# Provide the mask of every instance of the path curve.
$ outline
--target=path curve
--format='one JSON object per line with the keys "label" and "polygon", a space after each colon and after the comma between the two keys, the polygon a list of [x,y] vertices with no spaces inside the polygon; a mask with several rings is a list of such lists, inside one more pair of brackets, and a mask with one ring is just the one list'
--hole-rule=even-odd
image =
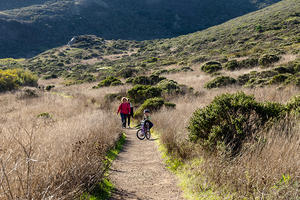
{"label": "path curve", "polygon": [[127,137],[123,149],[118,156],[118,157],[113,163],[109,175],[111,182],[115,185],[115,189],[110,200],[183,200],[181,191],[177,186],[177,178],[166,169],[154,139],[141,141],[136,138],[136,129],[127,129],[126,133]]}

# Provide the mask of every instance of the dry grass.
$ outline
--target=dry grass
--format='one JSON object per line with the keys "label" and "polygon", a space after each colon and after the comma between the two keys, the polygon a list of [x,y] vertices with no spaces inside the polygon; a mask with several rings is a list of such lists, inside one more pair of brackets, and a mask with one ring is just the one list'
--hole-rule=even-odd
{"label": "dry grass", "polygon": [[115,116],[100,109],[95,103],[91,102],[85,94],[73,91],[67,88],[72,97],[66,95],[64,90],[57,90],[56,93],[40,93],[41,97],[22,99],[17,98],[18,94],[7,93],[0,96],[1,110],[0,118],[1,122],[0,161],[1,176],[0,183],[0,199],[72,199],[80,194],[83,190],[87,190],[91,189],[93,185],[101,180],[105,166],[103,161],[105,153],[114,143],[121,132],[119,119]]}
{"label": "dry grass", "polygon": [[236,92],[241,90],[248,94],[253,94],[258,101],[269,101],[285,103],[293,96],[300,93],[299,88],[291,87],[279,90],[274,87],[247,89],[243,88],[227,88],[211,90],[202,90],[202,95],[196,98],[184,97],[172,100],[177,104],[176,110],[164,110],[153,115],[154,126],[161,134],[161,141],[166,147],[170,153],[186,162],[195,158],[205,158],[201,165],[193,169],[194,173],[204,177],[200,177],[194,186],[200,191],[207,186],[207,182],[203,183],[199,180],[208,180],[215,189],[221,194],[224,190],[233,192],[235,199],[298,199],[300,195],[299,185],[300,179],[299,159],[300,161],[300,137],[299,120],[285,119],[268,131],[261,130],[260,135],[264,137],[265,143],[249,142],[249,144],[245,144],[243,153],[233,160],[229,160],[222,155],[209,155],[198,146],[189,142],[187,129],[188,121],[195,109],[208,105],[216,95],[222,94],[226,92],[231,93]]}

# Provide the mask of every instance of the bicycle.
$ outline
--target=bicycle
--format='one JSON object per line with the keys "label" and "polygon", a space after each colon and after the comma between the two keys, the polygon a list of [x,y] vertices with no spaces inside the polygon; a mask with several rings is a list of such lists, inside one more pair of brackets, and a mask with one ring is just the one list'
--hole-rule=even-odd
{"label": "bicycle", "polygon": [[144,140],[145,138],[149,140],[151,136],[150,129],[150,124],[148,120],[142,120],[140,126],[140,127],[137,132],[137,138],[141,140]]}

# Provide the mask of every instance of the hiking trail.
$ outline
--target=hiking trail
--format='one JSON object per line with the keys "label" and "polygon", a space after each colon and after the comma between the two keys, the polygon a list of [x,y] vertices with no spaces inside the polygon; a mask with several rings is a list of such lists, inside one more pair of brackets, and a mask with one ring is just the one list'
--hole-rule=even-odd
{"label": "hiking trail", "polygon": [[166,169],[162,158],[158,149],[158,145],[155,142],[155,138],[141,141],[136,136],[136,129],[127,129],[126,134],[126,141],[118,157],[112,164],[109,174],[109,178],[115,187],[110,200],[172,200],[183,200],[182,196],[182,192],[178,186],[177,187],[178,182],[175,175],[174,175]]}

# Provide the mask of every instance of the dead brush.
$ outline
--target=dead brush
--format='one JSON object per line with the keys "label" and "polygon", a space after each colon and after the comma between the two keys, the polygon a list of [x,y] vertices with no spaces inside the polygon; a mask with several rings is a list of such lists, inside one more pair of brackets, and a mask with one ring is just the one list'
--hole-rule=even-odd
{"label": "dead brush", "polygon": [[[82,96],[69,98],[54,94],[45,94],[42,96],[25,101],[21,100],[16,100],[14,94],[5,94],[0,96],[0,100],[3,106],[0,108],[1,112],[1,119],[5,123],[1,124],[0,157],[0,199],[73,199],[79,197],[83,191],[90,191],[102,179],[105,167],[106,168],[104,160],[105,152],[112,146],[119,136],[121,130],[119,127],[119,120],[116,116],[90,106],[86,107],[86,101]],[[49,113],[51,116],[51,122],[48,118],[38,117],[41,113]]]}

